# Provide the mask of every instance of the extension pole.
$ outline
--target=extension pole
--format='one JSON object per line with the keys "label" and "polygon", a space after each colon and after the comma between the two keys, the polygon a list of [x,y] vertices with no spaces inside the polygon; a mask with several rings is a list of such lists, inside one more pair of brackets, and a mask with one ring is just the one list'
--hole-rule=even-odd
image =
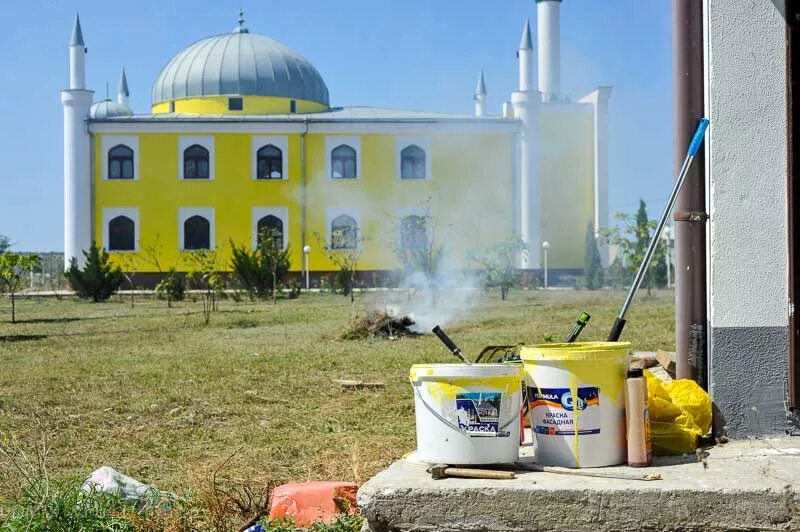
{"label": "extension pole", "polygon": [[704,135],[709,123],[708,119],[702,118],[699,123],[689,147],[685,158],[669,200],[663,212],[635,278],[631,286],[624,303],[613,325],[608,337],[608,341],[613,342],[618,341],[626,322],[625,317],[634,297],[640,286],[660,238],[661,234],[674,205],[692,162],[702,143]]}

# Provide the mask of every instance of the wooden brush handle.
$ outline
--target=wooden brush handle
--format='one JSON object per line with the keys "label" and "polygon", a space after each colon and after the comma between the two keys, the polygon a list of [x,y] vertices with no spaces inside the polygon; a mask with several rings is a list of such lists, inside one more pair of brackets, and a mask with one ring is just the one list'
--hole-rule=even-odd
{"label": "wooden brush handle", "polygon": [[511,471],[502,471],[478,469],[466,468],[459,468],[449,467],[444,470],[444,475],[451,477],[483,479],[509,480],[517,478],[516,477],[515,473]]}

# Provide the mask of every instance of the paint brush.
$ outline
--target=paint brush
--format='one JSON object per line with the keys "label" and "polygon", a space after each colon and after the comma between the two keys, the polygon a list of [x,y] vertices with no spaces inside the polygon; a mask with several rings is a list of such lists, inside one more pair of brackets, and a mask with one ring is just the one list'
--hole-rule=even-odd
{"label": "paint brush", "polygon": [[463,362],[471,366],[471,364],[462,353],[460,349],[438,325],[431,330],[445,345],[453,354]]}
{"label": "paint brush", "polygon": [[588,313],[584,311],[580,315],[577,321],[575,326],[571,332],[565,340],[566,343],[572,343],[576,341],[576,340],[588,323],[591,317]]}

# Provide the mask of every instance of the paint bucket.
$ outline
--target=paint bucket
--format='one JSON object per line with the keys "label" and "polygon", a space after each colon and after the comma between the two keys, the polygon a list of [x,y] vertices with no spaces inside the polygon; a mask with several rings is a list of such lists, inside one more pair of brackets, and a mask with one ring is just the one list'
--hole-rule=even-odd
{"label": "paint bucket", "polygon": [[560,466],[573,468],[611,466],[626,462],[624,389],[629,343],[619,342],[583,342],[579,343],[545,344],[523,347],[521,356],[525,369],[530,420],[535,442],[535,456],[538,463],[548,466]]}
{"label": "paint bucket", "polygon": [[431,364],[411,366],[410,378],[415,397],[417,445],[417,459],[426,462],[458,465],[510,463],[517,462],[519,455],[520,429],[519,419],[522,402],[522,367],[518,364]]}

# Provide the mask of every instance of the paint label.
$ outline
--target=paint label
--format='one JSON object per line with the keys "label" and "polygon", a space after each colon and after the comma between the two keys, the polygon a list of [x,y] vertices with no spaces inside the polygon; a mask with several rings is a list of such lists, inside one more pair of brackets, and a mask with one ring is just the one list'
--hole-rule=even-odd
{"label": "paint label", "polygon": [[577,398],[573,396],[572,391],[568,388],[541,388],[527,387],[531,416],[531,420],[535,433],[547,435],[575,435],[577,429],[577,434],[581,435],[592,434],[599,434],[601,418],[599,388],[595,387],[581,387],[577,389]]}
{"label": "paint label", "polygon": [[479,434],[494,435],[498,437],[509,437],[511,432],[505,431],[501,432],[499,427],[500,415],[500,409],[502,401],[502,393],[496,392],[479,393],[478,392],[456,394],[456,407],[458,427],[467,432]]}

